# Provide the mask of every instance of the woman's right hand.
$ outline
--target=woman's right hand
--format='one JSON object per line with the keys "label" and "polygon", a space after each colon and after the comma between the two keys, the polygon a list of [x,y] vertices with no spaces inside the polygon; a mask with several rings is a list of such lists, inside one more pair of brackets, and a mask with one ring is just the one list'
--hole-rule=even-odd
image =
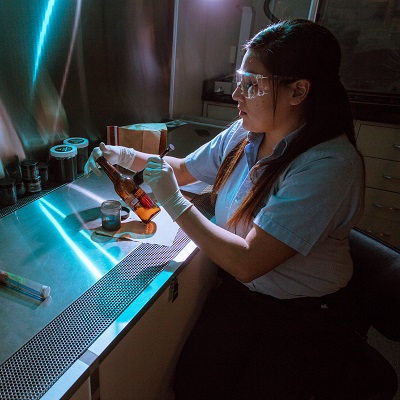
{"label": "woman's right hand", "polygon": [[101,142],[99,146],[94,148],[89,157],[84,167],[84,172],[85,176],[89,176],[91,170],[100,177],[101,173],[97,165],[96,161],[100,156],[104,156],[111,165],[117,164],[121,166],[130,169],[136,155],[136,151],[132,148],[122,147],[124,146],[118,146],[106,145],[105,143]]}

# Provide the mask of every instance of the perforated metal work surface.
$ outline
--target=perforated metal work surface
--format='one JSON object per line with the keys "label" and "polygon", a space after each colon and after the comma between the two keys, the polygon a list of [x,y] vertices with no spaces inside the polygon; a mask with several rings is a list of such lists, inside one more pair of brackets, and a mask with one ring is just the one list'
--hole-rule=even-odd
{"label": "perforated metal work surface", "polygon": [[[172,246],[168,248],[161,246],[149,244],[142,244],[134,250],[64,311],[0,366],[0,400],[32,400],[41,398],[99,336],[132,302],[162,270],[188,243],[189,239],[180,229]],[[209,219],[212,214],[212,208],[207,194],[201,194],[192,201]]]}

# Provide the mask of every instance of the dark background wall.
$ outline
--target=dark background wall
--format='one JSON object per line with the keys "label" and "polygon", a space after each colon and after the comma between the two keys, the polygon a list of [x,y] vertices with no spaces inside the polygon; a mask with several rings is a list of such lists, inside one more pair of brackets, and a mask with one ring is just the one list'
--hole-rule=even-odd
{"label": "dark background wall", "polygon": [[94,142],[105,138],[107,125],[120,125],[143,122],[157,122],[168,115],[173,27],[173,2],[168,0],[67,0],[0,0],[0,137],[0,176],[4,176],[4,169],[9,159],[16,155],[22,160],[26,158],[35,158],[45,162],[48,157],[50,147],[71,136],[83,136]]}

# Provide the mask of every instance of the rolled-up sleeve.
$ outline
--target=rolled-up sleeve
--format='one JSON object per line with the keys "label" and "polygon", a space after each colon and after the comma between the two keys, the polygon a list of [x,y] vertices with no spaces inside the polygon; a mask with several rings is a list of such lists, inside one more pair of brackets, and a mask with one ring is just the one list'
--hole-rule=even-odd
{"label": "rolled-up sleeve", "polygon": [[188,170],[191,175],[198,180],[209,184],[213,184],[219,168],[224,158],[237,143],[245,137],[247,136],[247,132],[241,126],[241,122],[239,121],[223,131],[209,142],[203,145],[198,149],[185,157],[185,163]]}

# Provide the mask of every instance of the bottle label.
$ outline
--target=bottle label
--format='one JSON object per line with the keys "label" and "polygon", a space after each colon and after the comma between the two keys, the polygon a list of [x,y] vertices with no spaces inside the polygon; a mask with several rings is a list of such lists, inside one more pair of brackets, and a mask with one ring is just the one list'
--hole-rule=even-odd
{"label": "bottle label", "polygon": [[155,206],[154,203],[150,197],[139,187],[134,193],[134,195],[140,202],[143,207],[147,209],[153,208]]}
{"label": "bottle label", "polygon": [[124,196],[123,200],[124,200],[127,205],[131,207],[132,210],[135,210],[137,208],[139,201],[139,199],[138,199],[132,195],[128,195],[130,196]]}

